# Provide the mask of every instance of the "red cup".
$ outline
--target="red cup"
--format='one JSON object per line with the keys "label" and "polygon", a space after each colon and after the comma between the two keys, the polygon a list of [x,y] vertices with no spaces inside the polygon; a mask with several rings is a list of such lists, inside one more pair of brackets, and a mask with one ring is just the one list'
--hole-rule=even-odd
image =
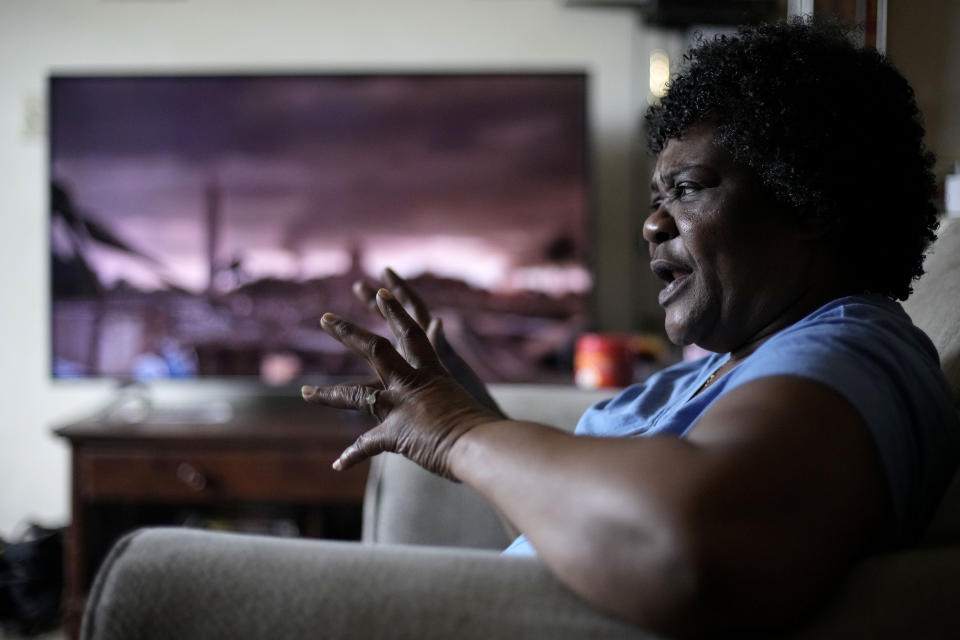
{"label": "red cup", "polygon": [[585,333],[578,338],[575,346],[574,363],[574,379],[577,386],[590,389],[627,386],[632,382],[633,370],[633,358],[627,338],[614,334]]}

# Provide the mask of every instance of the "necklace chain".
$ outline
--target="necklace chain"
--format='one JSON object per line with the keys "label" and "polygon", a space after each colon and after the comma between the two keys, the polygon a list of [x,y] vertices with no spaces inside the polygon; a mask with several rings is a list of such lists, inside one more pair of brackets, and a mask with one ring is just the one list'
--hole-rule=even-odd
{"label": "necklace chain", "polygon": [[[733,362],[729,359],[718,367],[705,381],[700,387],[694,395],[695,396],[702,392],[715,382],[720,377],[721,377],[734,368],[736,368],[744,358],[742,358],[736,362]],[[723,370],[727,368],[727,372]]]}
{"label": "necklace chain", "polygon": [[699,388],[694,395],[697,395],[702,392],[710,386],[720,375],[721,370],[723,369],[725,365],[721,365],[711,374]]}
{"label": "necklace chain", "polygon": [[706,389],[717,379],[718,375],[719,369],[718,369],[712,373],[701,386],[698,391],[698,394]]}

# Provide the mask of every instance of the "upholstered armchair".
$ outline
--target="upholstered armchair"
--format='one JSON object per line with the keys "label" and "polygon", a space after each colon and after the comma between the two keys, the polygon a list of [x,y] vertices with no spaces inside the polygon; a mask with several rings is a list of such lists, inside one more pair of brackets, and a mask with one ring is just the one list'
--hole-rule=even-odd
{"label": "upholstered armchair", "polygon": [[[535,559],[502,557],[498,552],[509,541],[495,513],[470,488],[435,477],[396,456],[385,455],[373,463],[365,503],[363,544],[296,540],[173,529],[144,530],[127,536],[116,545],[95,580],[81,630],[87,640],[131,638],[446,638],[472,639],[505,638],[654,638],[652,634],[601,614],[568,592]],[[779,636],[787,638],[960,638],[960,579],[960,477],[954,481],[926,537],[916,548],[870,557],[860,563],[814,616]],[[916,323],[927,331],[937,346],[956,401],[960,401],[960,223],[946,226],[927,264],[927,274],[906,306]],[[596,393],[552,387],[503,387],[493,390],[507,413],[572,429],[581,410],[601,396]]]}

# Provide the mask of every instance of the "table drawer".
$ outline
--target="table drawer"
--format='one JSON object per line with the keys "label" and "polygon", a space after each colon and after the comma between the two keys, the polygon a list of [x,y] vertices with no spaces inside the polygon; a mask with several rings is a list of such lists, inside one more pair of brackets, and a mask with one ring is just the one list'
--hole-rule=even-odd
{"label": "table drawer", "polygon": [[77,479],[81,496],[86,500],[107,501],[112,500],[214,502],[223,500],[266,501],[300,501],[338,503],[361,501],[368,467],[364,465],[345,472],[336,472],[329,467],[339,452],[325,450],[309,451],[86,451],[78,456],[79,471]]}

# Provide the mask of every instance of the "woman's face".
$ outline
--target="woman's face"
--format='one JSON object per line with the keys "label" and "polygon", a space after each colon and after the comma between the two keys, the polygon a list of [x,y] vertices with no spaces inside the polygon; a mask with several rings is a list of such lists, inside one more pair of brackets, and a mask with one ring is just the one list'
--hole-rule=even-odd
{"label": "woman's face", "polygon": [[763,190],[755,174],[713,143],[715,127],[705,124],[693,127],[679,139],[670,139],[658,158],[652,182],[651,212],[643,225],[643,237],[649,244],[652,271],[667,283],[658,296],[664,310],[667,335],[676,344],[695,344],[715,352],[737,351],[761,337],[803,298],[809,277],[810,250],[789,218]]}

